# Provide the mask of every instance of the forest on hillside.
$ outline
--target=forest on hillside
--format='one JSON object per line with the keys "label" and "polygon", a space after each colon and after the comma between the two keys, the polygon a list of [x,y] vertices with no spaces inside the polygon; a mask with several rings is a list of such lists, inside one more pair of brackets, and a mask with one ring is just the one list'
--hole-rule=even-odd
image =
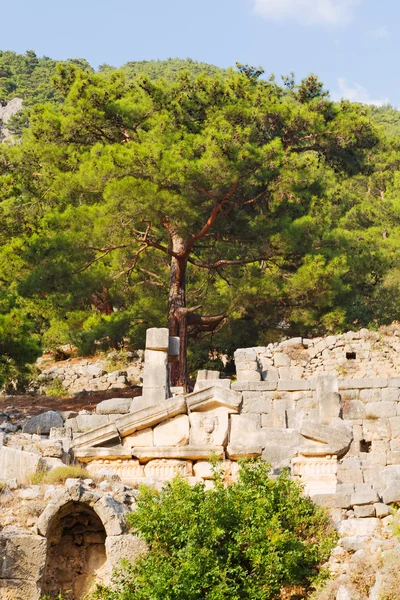
{"label": "forest on hillside", "polygon": [[269,79],[258,69],[246,66],[226,70],[189,60],[130,62],[118,69],[104,64],[96,71],[83,59],[58,62],[30,51],[23,55],[0,51],[0,101],[3,105],[16,96],[23,98],[25,110],[10,122],[20,143],[0,145],[0,381],[21,375],[43,349],[73,343],[83,355],[105,347],[142,347],[146,327],[167,326],[182,339],[181,367],[174,375],[179,382],[220,353],[231,355],[236,347],[262,345],[288,335],[314,336],[367,326],[376,327],[400,319],[399,293],[400,281],[400,112],[390,106],[370,107],[343,101],[335,104],[314,74],[298,83],[293,76]]}

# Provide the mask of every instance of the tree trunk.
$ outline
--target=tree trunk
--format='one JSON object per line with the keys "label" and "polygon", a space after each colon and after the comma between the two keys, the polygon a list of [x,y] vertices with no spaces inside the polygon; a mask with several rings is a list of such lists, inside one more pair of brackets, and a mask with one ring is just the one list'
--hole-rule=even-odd
{"label": "tree trunk", "polygon": [[[179,360],[171,364],[171,384],[174,386],[182,385],[186,387],[187,383],[187,367],[186,362],[187,340],[187,318],[186,295],[186,275],[187,259],[185,256],[178,258],[172,255],[170,269],[169,313],[169,330],[171,336],[178,336],[180,339],[180,349]],[[172,245],[172,250],[175,254],[184,255],[185,247],[183,239],[174,234],[171,241]]]}

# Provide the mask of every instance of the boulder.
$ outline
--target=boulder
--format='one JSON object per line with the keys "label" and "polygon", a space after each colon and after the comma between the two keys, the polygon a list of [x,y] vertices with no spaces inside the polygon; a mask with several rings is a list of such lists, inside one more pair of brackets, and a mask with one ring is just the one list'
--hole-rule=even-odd
{"label": "boulder", "polygon": [[0,479],[4,481],[11,478],[16,478],[20,484],[27,482],[30,475],[34,473],[43,466],[43,460],[40,455],[33,453],[4,446],[0,448]]}
{"label": "boulder", "polygon": [[129,413],[132,402],[132,398],[113,398],[100,402],[96,407],[96,413],[101,415],[118,414],[125,414]]}
{"label": "boulder", "polygon": [[53,411],[48,411],[30,418],[23,426],[23,432],[30,434],[49,435],[51,428],[58,428],[64,426],[64,421],[62,417],[59,412]]}

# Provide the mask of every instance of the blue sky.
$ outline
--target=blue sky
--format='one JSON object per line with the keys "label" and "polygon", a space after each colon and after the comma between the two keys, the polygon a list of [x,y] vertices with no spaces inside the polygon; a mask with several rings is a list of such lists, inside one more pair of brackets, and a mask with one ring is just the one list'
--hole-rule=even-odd
{"label": "blue sky", "polygon": [[11,2],[0,0],[1,10],[0,49],[21,52],[32,48],[37,54],[59,59],[85,57],[94,67],[105,62],[117,66],[130,60],[161,59],[170,57],[191,58],[225,67],[234,65],[236,61],[264,67],[266,73],[287,74],[293,70],[298,78],[314,72],[323,80],[335,99],[344,97],[357,101],[380,104],[387,102],[400,107],[400,74],[394,59],[399,54],[400,40],[397,31],[400,21],[400,2],[393,0],[265,0],[115,0],[15,0]]}

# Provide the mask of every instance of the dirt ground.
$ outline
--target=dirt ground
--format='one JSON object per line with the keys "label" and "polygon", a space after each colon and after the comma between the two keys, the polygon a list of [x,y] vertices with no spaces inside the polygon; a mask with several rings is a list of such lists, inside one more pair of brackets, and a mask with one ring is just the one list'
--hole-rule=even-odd
{"label": "dirt ground", "polygon": [[49,410],[60,411],[58,412],[68,411],[93,410],[98,403],[106,399],[120,397],[129,397],[133,398],[141,394],[141,387],[134,387],[121,390],[110,390],[103,392],[88,392],[65,397],[51,397],[43,395],[20,395],[0,396],[0,412],[14,410],[20,413],[33,416]]}

